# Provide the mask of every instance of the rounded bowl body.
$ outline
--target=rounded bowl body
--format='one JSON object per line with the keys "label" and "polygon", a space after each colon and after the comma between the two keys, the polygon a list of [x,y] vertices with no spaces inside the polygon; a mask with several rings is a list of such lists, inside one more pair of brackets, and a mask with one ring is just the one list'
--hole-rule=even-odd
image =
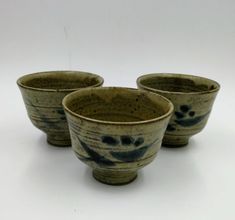
{"label": "rounded bowl body", "polygon": [[174,105],[174,112],[168,126],[164,137],[163,144],[165,146],[171,147],[175,147],[187,145],[189,138],[194,135],[200,132],[205,126],[207,122],[212,109],[213,104],[220,87],[218,83],[212,80],[202,77],[190,75],[181,74],[161,73],[157,73],[153,74],[149,74],[140,76],[137,80],[137,84],[139,89],[154,92],[163,96],[170,100]]}
{"label": "rounded bowl body", "polygon": [[102,182],[109,184],[124,184],[133,180],[136,176],[137,170],[152,162],[161,146],[162,139],[173,109],[173,105],[165,98],[155,94],[127,88],[103,87],[101,88],[93,88],[77,91],[66,96],[63,102],[70,130],[72,142],[72,148],[79,159],[88,165],[93,168],[93,174],[95,178]]}
{"label": "rounded bowl body", "polygon": [[96,86],[102,86],[103,80],[100,76],[93,74],[84,72],[74,71],[51,71],[49,72],[43,72],[25,75],[17,80],[17,83],[20,89],[27,111],[29,117],[34,126],[38,128],[47,134],[47,140],[50,144],[58,146],[71,146],[71,141],[67,123],[64,111],[62,105],[62,101],[65,96],[70,93],[81,88]]}

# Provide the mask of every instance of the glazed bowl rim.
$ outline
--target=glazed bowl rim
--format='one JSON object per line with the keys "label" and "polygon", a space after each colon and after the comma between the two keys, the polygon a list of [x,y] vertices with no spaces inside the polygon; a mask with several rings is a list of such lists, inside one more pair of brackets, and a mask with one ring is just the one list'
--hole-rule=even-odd
{"label": "glazed bowl rim", "polygon": [[[136,82],[139,87],[148,91],[155,92],[159,92],[167,94],[176,94],[193,95],[206,94],[218,92],[220,88],[220,84],[216,81],[208,78],[196,75],[179,73],[168,73],[161,72],[157,73],[152,73],[144,74],[140,75],[137,79]],[[151,77],[163,77],[165,76],[170,78],[173,77],[177,78],[190,79],[203,79],[208,81],[216,85],[216,88],[210,90],[194,92],[179,92],[164,90],[152,88],[148,86],[143,85],[141,82],[141,80]]]}
{"label": "glazed bowl rim", "polygon": [[72,73],[79,74],[86,74],[97,78],[99,82],[93,85],[85,87],[85,88],[96,87],[100,86],[104,83],[104,79],[100,75],[93,73],[84,71],[74,70],[54,70],[50,71],[44,71],[27,74],[26,74],[22,76],[17,79],[17,85],[22,88],[32,90],[44,92],[72,92],[80,89],[82,88],[71,88],[55,89],[43,88],[28,86],[22,83],[22,80],[39,75],[45,74],[57,74],[55,73],[68,74]]}
{"label": "glazed bowl rim", "polygon": [[95,119],[78,114],[74,112],[67,107],[67,99],[71,96],[75,95],[75,94],[80,92],[79,90],[72,92],[65,96],[62,102],[62,103],[64,110],[73,116],[77,118],[91,122],[100,124],[113,125],[141,125],[155,122],[160,121],[168,117],[173,113],[174,107],[171,101],[163,96],[152,92],[140,90],[136,88],[124,87],[95,87],[91,88],[85,88],[81,91],[90,90],[115,89],[120,89],[134,91],[139,91],[139,92],[148,94],[149,93],[157,97],[157,96],[165,101],[169,104],[169,110],[164,114],[158,117],[152,118],[152,119],[129,122],[125,122],[109,121]]}

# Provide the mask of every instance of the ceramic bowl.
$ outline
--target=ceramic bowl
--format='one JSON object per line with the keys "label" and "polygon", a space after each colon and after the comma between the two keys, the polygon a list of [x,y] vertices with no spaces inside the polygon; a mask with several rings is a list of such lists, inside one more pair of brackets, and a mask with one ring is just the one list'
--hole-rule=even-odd
{"label": "ceramic bowl", "polygon": [[71,142],[67,123],[65,115],[63,109],[62,104],[62,100],[65,96],[73,91],[83,88],[88,87],[97,87],[103,85],[103,78],[97,75],[90,73],[75,71],[52,71],[46,72],[35,73],[23,76],[16,81],[18,85],[22,94],[25,105],[30,119],[35,126],[47,134],[47,139],[48,143],[58,146],[67,146],[71,145]]}
{"label": "ceramic bowl", "polygon": [[162,139],[173,109],[173,104],[163,97],[156,94],[129,88],[109,87],[101,87],[99,88],[91,88],[77,91],[68,95],[64,98],[63,103],[69,126],[72,142],[72,147],[77,157],[93,169],[93,176],[101,182],[108,184],[117,185],[129,183],[137,177],[137,170],[150,163],[155,157],[161,145]]}
{"label": "ceramic bowl", "polygon": [[187,145],[188,141],[191,136],[196,134],[202,130],[205,126],[211,112],[214,101],[219,90],[220,86],[217,82],[206,78],[197,76],[181,74],[165,73],[157,73],[153,74],[149,74],[141,76],[137,79],[137,84],[139,89],[153,92],[161,95],[165,97],[171,101],[174,105],[174,113],[167,128],[163,141],[163,146],[173,147],[177,147]]}

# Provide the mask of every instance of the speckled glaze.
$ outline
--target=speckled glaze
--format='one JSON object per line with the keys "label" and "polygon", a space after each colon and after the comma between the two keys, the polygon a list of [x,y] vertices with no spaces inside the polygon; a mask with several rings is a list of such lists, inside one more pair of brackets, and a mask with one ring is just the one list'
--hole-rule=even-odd
{"label": "speckled glaze", "polygon": [[48,72],[43,72],[30,74],[23,76],[16,81],[18,85],[22,94],[25,105],[30,119],[35,126],[47,134],[47,141],[51,144],[57,146],[70,146],[71,142],[67,123],[65,115],[63,110],[62,103],[63,98],[68,94],[81,88],[90,87],[97,87],[103,85],[103,78],[97,75],[89,73],[77,71],[52,71]]}
{"label": "speckled glaze", "polygon": [[190,75],[181,74],[165,73],[157,73],[153,74],[149,74],[141,76],[137,79],[137,84],[139,89],[144,90],[150,91],[161,95],[165,97],[171,101],[174,105],[174,112],[167,128],[163,141],[163,145],[167,147],[178,147],[182,146],[187,145],[190,137],[200,132],[205,126],[209,117],[215,99],[220,87],[218,83],[212,80],[202,77]]}
{"label": "speckled glaze", "polygon": [[150,163],[155,157],[161,145],[162,139],[166,128],[173,110],[173,105],[168,100],[161,96],[152,93],[141,91],[136,89],[113,87],[101,87],[99,88],[92,88],[80,90],[70,94],[65,97],[63,103],[69,126],[72,142],[72,147],[77,157],[86,164],[93,168],[93,176],[99,181],[108,184],[117,185],[129,183],[137,177],[137,170]]}

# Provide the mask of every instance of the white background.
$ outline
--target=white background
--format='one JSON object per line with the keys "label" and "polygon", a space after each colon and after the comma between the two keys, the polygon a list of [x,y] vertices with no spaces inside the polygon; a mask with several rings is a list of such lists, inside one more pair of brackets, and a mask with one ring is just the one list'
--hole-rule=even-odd
{"label": "white background", "polygon": [[[235,82],[235,0],[229,0],[102,0],[63,0],[0,0],[0,96],[1,100],[0,135],[1,144],[0,163],[0,220],[19,219],[29,220],[66,219],[139,219],[222,220],[235,220],[235,148],[234,144]],[[135,80],[141,73],[158,72],[179,72],[199,75],[214,79],[222,85],[207,126],[203,132],[193,137],[188,147],[176,149],[161,149],[155,161],[140,172],[137,180],[129,185],[115,187],[102,184],[92,179],[90,169],[77,160],[70,148],[63,149],[50,146],[46,143],[45,136],[30,123],[19,91],[15,82],[18,77],[28,73],[47,70],[63,70],[61,69],[83,70],[101,74],[105,79],[105,85],[135,87]]]}

